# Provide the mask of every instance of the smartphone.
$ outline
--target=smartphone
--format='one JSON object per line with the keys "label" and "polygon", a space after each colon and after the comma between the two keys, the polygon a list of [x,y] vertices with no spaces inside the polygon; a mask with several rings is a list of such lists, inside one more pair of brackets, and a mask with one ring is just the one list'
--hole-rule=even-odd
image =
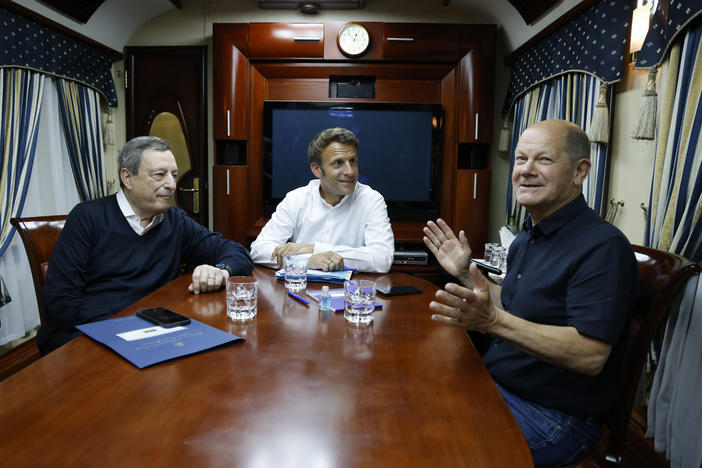
{"label": "smartphone", "polygon": [[139,317],[164,328],[170,328],[187,325],[191,323],[191,319],[185,316],[166,308],[160,307],[151,307],[153,308],[142,309],[138,310],[136,314]]}
{"label": "smartphone", "polygon": [[497,275],[501,275],[502,274],[502,270],[486,263],[473,259],[471,259],[471,262],[475,263],[478,267],[484,273],[493,273]]}
{"label": "smartphone", "polygon": [[385,286],[383,287],[379,287],[376,289],[378,293],[384,296],[395,296],[400,295],[415,294],[423,292],[421,289],[411,286]]}

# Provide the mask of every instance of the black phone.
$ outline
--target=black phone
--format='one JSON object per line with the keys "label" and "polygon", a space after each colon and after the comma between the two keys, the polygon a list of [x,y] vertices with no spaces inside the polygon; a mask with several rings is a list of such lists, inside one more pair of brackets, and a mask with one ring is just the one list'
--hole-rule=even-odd
{"label": "black phone", "polygon": [[478,267],[484,273],[493,273],[497,275],[501,275],[502,274],[502,270],[491,265],[471,258],[471,262],[475,263]]}
{"label": "black phone", "polygon": [[161,307],[150,307],[152,308],[141,309],[137,311],[136,315],[139,317],[164,328],[170,328],[187,325],[191,323],[191,319],[187,317],[169,309]]}
{"label": "black phone", "polygon": [[377,287],[377,292],[384,296],[393,296],[402,295],[422,293],[422,290],[413,286],[386,286],[382,287]]}

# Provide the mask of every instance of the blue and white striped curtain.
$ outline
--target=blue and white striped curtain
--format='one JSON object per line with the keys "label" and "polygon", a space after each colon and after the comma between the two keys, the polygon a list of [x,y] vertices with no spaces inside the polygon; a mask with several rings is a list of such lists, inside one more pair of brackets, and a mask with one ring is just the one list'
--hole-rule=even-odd
{"label": "blue and white striped curtain", "polygon": [[[514,164],[514,155],[519,136],[530,125],[536,122],[552,119],[560,119],[569,121],[588,131],[599,95],[600,80],[593,76],[583,73],[568,73],[549,80],[537,86],[517,99],[514,105],[514,119],[512,130],[510,149],[510,168],[508,180],[506,212],[508,221],[512,217],[516,226],[520,229],[526,214],[515,198],[512,184],[511,175]],[[604,189],[606,182],[608,149],[606,144],[591,143],[591,170],[582,187],[583,194],[589,206],[603,217],[606,208],[604,202]],[[608,108],[611,109],[612,99],[611,94],[608,90]]]}
{"label": "blue and white striped curtain", "polygon": [[70,160],[81,201],[86,201],[106,196],[106,183],[104,169],[102,161],[103,156],[99,98],[98,92],[76,82],[63,79],[57,79],[56,84],[58,92],[59,106],[63,131],[66,139]]}
{"label": "blue and white striped curtain", "polygon": [[[652,180],[645,240],[646,245],[679,254],[698,262],[702,261],[702,142],[699,137],[702,130],[702,24],[685,31],[681,30],[664,63],[662,76],[665,81],[657,131],[655,165]],[[647,437],[654,437],[654,450],[666,453],[672,468],[702,466],[702,433],[699,429],[699,422],[702,417],[702,400],[698,397],[702,384],[702,278],[698,277],[688,281],[679,309],[672,311],[666,326],[659,361],[652,384],[647,417],[648,422]]]}
{"label": "blue and white striped curtain", "polygon": [[10,219],[21,213],[28,187],[34,159],[39,124],[41,103],[45,76],[41,73],[15,68],[0,68],[0,150],[1,154],[0,165],[0,218],[1,222],[0,249],[1,257],[11,242],[14,229],[10,224]]}
{"label": "blue and white striped curtain", "polygon": [[666,84],[656,147],[656,159],[649,203],[650,215],[647,222],[645,244],[655,248],[676,253],[698,262],[702,261],[702,142],[700,135],[702,128],[702,26],[687,32],[682,47],[676,45],[670,53]]}

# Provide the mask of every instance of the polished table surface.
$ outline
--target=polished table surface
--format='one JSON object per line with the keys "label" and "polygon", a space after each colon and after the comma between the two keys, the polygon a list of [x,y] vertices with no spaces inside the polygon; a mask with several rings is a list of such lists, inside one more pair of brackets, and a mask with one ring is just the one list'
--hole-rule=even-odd
{"label": "polished table surface", "polygon": [[[83,335],[0,383],[0,466],[197,466],[288,467],[432,466],[509,467],[532,466],[529,450],[521,432],[464,331],[433,323],[427,306],[437,287],[421,279],[401,273],[385,275],[359,275],[382,283],[418,286],[423,294],[378,299],[383,305],[370,326],[357,327],[345,322],[342,313],[321,314],[313,301],[308,308],[286,295],[283,283],[272,278],[272,270],[257,267],[254,272],[259,281],[258,315],[250,322],[234,323],[226,316],[225,292],[195,295],[186,292],[190,276],[180,277],[119,314],[133,314],[138,308],[161,305],[246,339],[240,343],[140,370],[105,347]],[[320,283],[309,283],[310,289],[321,289]]]}

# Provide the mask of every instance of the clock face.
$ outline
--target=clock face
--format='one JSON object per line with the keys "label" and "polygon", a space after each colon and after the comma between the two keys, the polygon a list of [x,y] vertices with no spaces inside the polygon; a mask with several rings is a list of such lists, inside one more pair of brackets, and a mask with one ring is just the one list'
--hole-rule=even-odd
{"label": "clock face", "polygon": [[345,55],[352,57],[357,57],[363,54],[369,49],[370,43],[370,36],[366,28],[360,24],[350,23],[342,27],[337,38],[338,49]]}

